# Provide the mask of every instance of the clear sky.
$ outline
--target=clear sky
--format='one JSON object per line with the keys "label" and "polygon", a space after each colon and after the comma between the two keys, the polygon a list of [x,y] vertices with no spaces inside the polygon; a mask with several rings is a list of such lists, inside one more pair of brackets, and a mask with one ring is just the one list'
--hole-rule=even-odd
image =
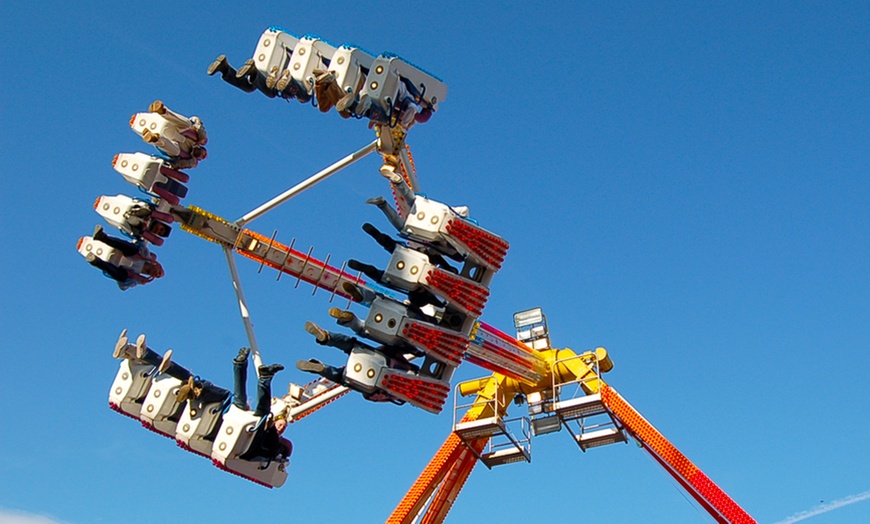
{"label": "clear sky", "polygon": [[[429,123],[412,128],[409,139],[424,191],[437,200],[469,206],[476,220],[512,243],[503,269],[495,277],[483,320],[510,333],[513,312],[540,305],[548,316],[553,344],[581,351],[605,345],[616,366],[606,379],[759,522],[853,523],[870,521],[870,453],[867,448],[870,357],[870,224],[867,213],[870,196],[870,5],[866,2],[622,2],[497,2],[244,2],[245,8],[204,2],[84,2],[0,4],[2,203],[4,364],[0,368],[0,522],[94,523],[176,521],[383,522],[451,430],[450,409],[437,417],[413,408],[368,404],[358,395],[346,397],[287,430],[296,447],[286,487],[271,491],[233,477],[107,409],[108,390],[119,364],[110,355],[120,329],[147,334],[154,349],[173,348],[178,362],[219,384],[231,386],[231,359],[246,342],[221,249],[178,229],[157,252],[168,274],[159,282],[123,293],[76,254],[76,240],[102,221],[91,207],[98,195],[137,194],[110,167],[116,152],[150,151],[128,128],[129,117],[159,98],[179,112],[201,116],[209,132],[209,157],[193,171],[187,202],[232,220],[374,138],[364,123],[318,112],[314,107],[244,93],[205,73],[210,61],[223,52],[238,66],[250,57],[261,32],[270,25],[403,55],[446,81],[449,95]],[[449,516],[451,522],[711,522],[635,443],[580,452],[563,431],[534,439],[531,464],[475,469]],[[371,156],[252,224],[255,230],[339,261],[353,257],[382,266],[387,256],[359,228],[365,220],[387,228],[378,211],[362,202],[389,190]],[[238,261],[264,359],[288,365],[275,379],[276,389],[311,378],[292,368],[297,359],[315,357],[338,365],[344,355],[317,346],[301,326],[308,319],[329,326],[327,296],[242,260]],[[456,372],[459,380],[486,374],[467,363]]]}

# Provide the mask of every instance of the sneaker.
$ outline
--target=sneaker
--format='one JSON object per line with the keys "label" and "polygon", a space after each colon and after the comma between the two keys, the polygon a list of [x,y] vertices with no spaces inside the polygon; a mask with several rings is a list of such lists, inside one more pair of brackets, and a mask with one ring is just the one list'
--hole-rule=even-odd
{"label": "sneaker", "polygon": [[278,80],[275,86],[275,89],[280,92],[283,92],[291,82],[290,69],[283,71],[281,76]]}
{"label": "sneaker", "polygon": [[158,372],[162,374],[167,372],[171,363],[172,354],[172,350],[168,349],[164,354],[160,364],[158,367]]}
{"label": "sneaker", "polygon": [[113,358],[118,359],[124,358],[126,348],[128,344],[127,330],[125,328],[121,333],[117,342],[116,343],[113,354]]}
{"label": "sneaker", "polygon": [[328,332],[324,330],[312,322],[309,321],[304,324],[304,330],[316,337],[318,343],[322,344],[326,343],[329,338]]}
{"label": "sneaker", "polygon": [[147,350],[146,337],[144,334],[140,334],[137,338],[136,345],[136,358],[141,360],[144,359]]}
{"label": "sneaker", "polygon": [[346,293],[348,293],[354,301],[359,302],[364,302],[365,298],[361,291],[359,289],[354,283],[346,281],[342,283],[342,287]]}
{"label": "sneaker", "polygon": [[207,70],[208,75],[211,76],[219,72],[222,73],[228,69],[228,63],[225,55],[222,54],[218,56],[212,64],[210,64]]}
{"label": "sneaker", "polygon": [[299,360],[296,365],[297,369],[307,372],[319,374],[325,370],[325,365],[315,359],[311,359],[307,361],[303,360]]}
{"label": "sneaker", "polygon": [[279,70],[278,66],[273,66],[270,71],[265,80],[265,84],[268,89],[274,89],[278,80],[278,76]]}
{"label": "sneaker", "polygon": [[401,175],[396,172],[396,166],[388,164],[384,164],[379,170],[381,175],[390,180],[390,182],[394,184],[398,184],[404,182],[404,180]]}
{"label": "sneaker", "polygon": [[239,351],[238,355],[233,359],[235,363],[243,364],[247,362],[248,357],[251,350],[247,347],[242,347]]}
{"label": "sneaker", "polygon": [[142,131],[142,139],[147,143],[154,143],[159,141],[159,135],[151,132],[148,128]]}
{"label": "sneaker", "polygon": [[160,114],[165,114],[167,110],[163,102],[159,100],[155,100],[149,107],[149,112]]}
{"label": "sneaker", "polygon": [[346,323],[351,321],[355,318],[355,314],[353,312],[336,308],[330,308],[328,312],[330,316],[336,319],[340,323]]}
{"label": "sneaker", "polygon": [[272,377],[278,372],[284,369],[284,366],[280,364],[273,364],[271,365],[263,365],[258,368],[258,374],[260,378],[267,377]]}
{"label": "sneaker", "polygon": [[388,204],[383,196],[376,197],[370,198],[364,204],[374,205],[379,208],[385,207]]}
{"label": "sneaker", "polygon": [[358,261],[354,259],[349,259],[347,263],[347,266],[351,269],[355,271],[363,271],[364,264],[363,264]]}
{"label": "sneaker", "polygon": [[243,66],[238,69],[236,73],[236,77],[239,78],[248,77],[249,81],[253,82],[257,77],[259,73],[252,57],[245,62]]}

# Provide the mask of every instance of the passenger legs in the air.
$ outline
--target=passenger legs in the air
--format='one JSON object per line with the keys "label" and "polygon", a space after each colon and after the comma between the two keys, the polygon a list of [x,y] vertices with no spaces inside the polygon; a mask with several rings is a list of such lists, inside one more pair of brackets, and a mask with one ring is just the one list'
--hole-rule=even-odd
{"label": "passenger legs in the air", "polygon": [[257,87],[246,77],[237,78],[236,71],[228,62],[225,55],[220,55],[208,68],[208,74],[212,76],[217,73],[221,73],[221,78],[228,83],[246,92],[253,92]]}
{"label": "passenger legs in the air", "polygon": [[[274,364],[269,366],[264,365],[258,368],[259,376],[257,390],[257,401],[254,412],[255,416],[262,416],[269,413],[272,398],[271,393],[271,381],[275,373],[284,369],[282,365],[278,364]],[[248,356],[250,352],[250,348],[241,348],[238,355],[233,359],[234,377],[234,399],[233,404],[240,409],[244,410],[248,409],[247,401],[246,386]]]}
{"label": "passenger legs in the air", "polygon": [[191,374],[188,370],[177,364],[171,361],[172,349],[167,350],[162,356],[151,349],[147,347],[145,334],[142,334],[138,337],[135,345],[129,343],[126,328],[121,333],[115,347],[113,354],[113,358],[120,359],[137,360],[158,368],[158,372],[167,374],[182,381],[186,381]]}
{"label": "passenger legs in the air", "polygon": [[126,257],[133,257],[139,255],[142,250],[141,246],[131,242],[118,238],[107,235],[101,226],[97,225],[93,233],[92,238],[97,241],[101,242],[119,251]]}
{"label": "passenger legs in the air", "polygon": [[353,312],[346,310],[342,310],[338,308],[329,308],[328,314],[337,320],[335,321],[340,325],[348,328],[355,332],[357,335],[364,336],[365,328],[364,321],[358,317]]}
{"label": "passenger legs in the air", "polygon": [[337,367],[325,365],[314,358],[307,361],[303,360],[299,360],[296,365],[297,369],[307,372],[317,374],[328,380],[340,385],[344,385],[344,367]]}
{"label": "passenger legs in the air", "polygon": [[349,355],[357,341],[355,338],[339,333],[328,331],[321,328],[312,322],[305,322],[304,329],[314,336],[318,344],[334,347]]}

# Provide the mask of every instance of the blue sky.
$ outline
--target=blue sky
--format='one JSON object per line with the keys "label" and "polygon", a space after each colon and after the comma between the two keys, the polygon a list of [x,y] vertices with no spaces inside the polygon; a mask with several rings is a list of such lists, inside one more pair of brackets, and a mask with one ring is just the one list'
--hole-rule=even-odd
{"label": "blue sky", "polygon": [[[174,348],[177,361],[219,384],[231,385],[230,360],[245,340],[223,256],[217,247],[178,230],[157,253],[168,275],[154,284],[122,293],[77,255],[74,243],[101,221],[91,207],[97,195],[136,194],[110,167],[114,153],[147,150],[127,126],[130,116],[158,98],[177,111],[201,116],[209,131],[209,156],[192,174],[188,202],[232,220],[374,138],[363,123],[234,89],[204,71],[221,52],[238,66],[251,55],[261,32],[270,25],[401,54],[446,80],[449,96],[429,123],[412,128],[409,138],[423,188],[433,199],[469,206],[476,220],[512,243],[505,265],[494,279],[484,321],[510,332],[512,312],[540,305],[548,316],[553,344],[581,351],[605,345],[616,363],[607,380],[759,522],[870,522],[870,454],[866,448],[870,330],[869,221],[870,6],[865,2],[596,3],[370,3],[246,3],[245,8],[159,1],[120,7],[114,1],[0,5],[2,194],[5,354],[0,391],[0,521],[75,523],[172,520],[220,522],[274,518],[291,522],[384,521],[451,429],[451,415],[367,403],[357,395],[343,399],[287,430],[296,447],[287,486],[269,491],[231,476],[107,409],[108,390],[118,366],[110,354],[120,329],[147,333],[154,349]],[[532,463],[475,470],[449,516],[452,522],[503,521],[711,522],[634,443],[580,452],[563,431],[535,439]],[[372,156],[255,222],[252,228],[336,260],[356,258],[382,266],[385,254],[358,228],[365,221],[388,226],[365,199],[388,191]],[[287,364],[274,386],[309,379],[291,365],[312,355],[339,364],[342,354],[317,347],[301,327],[307,319],[328,325],[328,298],[241,260],[240,271],[265,360]],[[463,364],[456,378],[482,377],[484,370]]]}

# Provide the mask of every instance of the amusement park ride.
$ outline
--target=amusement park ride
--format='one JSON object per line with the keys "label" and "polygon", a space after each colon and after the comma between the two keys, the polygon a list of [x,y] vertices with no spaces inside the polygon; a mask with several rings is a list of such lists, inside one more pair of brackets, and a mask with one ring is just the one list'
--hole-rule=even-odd
{"label": "amusement park ride", "polygon": [[[394,54],[372,55],[350,44],[336,47],[313,35],[298,37],[276,26],[264,31],[252,57],[236,71],[222,54],[207,71],[245,92],[259,91],[270,98],[294,99],[349,118],[364,120],[376,131],[376,140],[232,222],[197,207],[182,205],[190,170],[206,157],[207,134],[200,119],[177,114],[158,101],[131,119],[131,129],[158,149],[159,156],[123,152],[114,158],[114,169],[148,196],[143,200],[120,195],[99,197],[94,209],[129,239],[110,237],[98,226],[94,234],[79,240],[78,252],[124,289],[150,282],[164,274],[149,246],[161,246],[174,225],[220,246],[227,261],[254,363],[261,377],[269,371],[262,362],[235,262],[234,252],[319,289],[368,308],[364,319],[334,307],[330,312],[340,326],[352,329],[357,339],[327,332],[312,324],[305,326],[323,344],[334,345],[347,353],[347,365],[337,369],[314,360],[297,362],[298,369],[321,375],[306,385],[290,384],[287,395],[271,399],[271,409],[263,417],[232,404],[232,394],[202,379],[172,372],[171,354],[158,357],[141,337],[131,345],[123,332],[114,352],[121,362],[109,395],[111,408],[176,441],[180,447],[209,458],[220,468],[270,488],[284,485],[290,460],[283,456],[255,456],[254,443],[278,419],[297,421],[354,389],[371,401],[410,405],[438,414],[454,389],[454,422],[452,431],[387,522],[442,522],[477,461],[489,467],[531,460],[531,438],[566,429],[582,451],[634,438],[718,523],[756,522],[600,377],[614,366],[604,347],[581,353],[551,347],[546,318],[539,307],[514,314],[515,338],[479,320],[487,301],[490,281],[504,262],[509,243],[469,218],[467,209],[450,206],[421,195],[412,156],[404,140],[411,126],[427,122],[447,96],[444,82]],[[390,182],[395,206],[380,198],[371,199],[397,230],[397,239],[366,224],[363,229],[391,254],[383,270],[351,259],[337,267],[315,257],[247,228],[253,220],[356,161],[376,151],[384,160],[379,172]],[[492,372],[492,376],[452,385],[451,377],[463,360]],[[508,419],[508,407],[527,403],[527,414]]]}

